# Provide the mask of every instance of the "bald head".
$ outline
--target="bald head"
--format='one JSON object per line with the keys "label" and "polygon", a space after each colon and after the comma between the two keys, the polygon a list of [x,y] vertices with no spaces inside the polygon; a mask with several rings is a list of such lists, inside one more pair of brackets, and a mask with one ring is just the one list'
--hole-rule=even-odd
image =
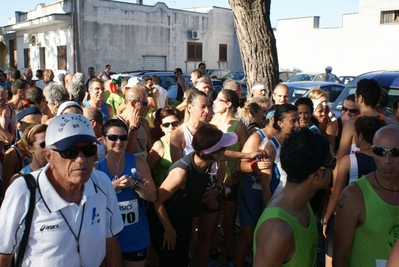
{"label": "bald head", "polygon": [[73,78],[74,74],[70,73],[66,75],[65,78],[65,87],[68,88],[70,83],[71,83]]}
{"label": "bald head", "polygon": [[273,99],[276,105],[279,105],[288,103],[290,96],[288,87],[284,84],[278,84],[275,88],[273,92]]}

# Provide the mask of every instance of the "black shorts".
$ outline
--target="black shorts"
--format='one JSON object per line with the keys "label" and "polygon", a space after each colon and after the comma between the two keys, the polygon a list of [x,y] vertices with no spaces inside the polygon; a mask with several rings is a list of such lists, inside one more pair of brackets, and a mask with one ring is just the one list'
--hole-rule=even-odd
{"label": "black shorts", "polygon": [[228,188],[224,187],[223,192],[224,193],[222,193],[224,197],[223,198],[224,201],[228,201],[237,202],[238,200],[238,190],[239,184],[237,183],[232,186],[233,187]]}
{"label": "black shorts", "polygon": [[148,248],[146,248],[136,251],[134,251],[123,253],[122,254],[123,259],[127,261],[138,262],[138,261],[142,261],[146,259],[147,259],[148,255]]}

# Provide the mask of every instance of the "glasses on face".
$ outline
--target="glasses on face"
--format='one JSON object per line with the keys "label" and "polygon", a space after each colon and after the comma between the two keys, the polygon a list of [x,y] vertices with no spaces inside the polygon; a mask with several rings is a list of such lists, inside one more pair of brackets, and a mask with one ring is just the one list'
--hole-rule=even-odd
{"label": "glasses on face", "polygon": [[390,149],[377,146],[372,146],[372,150],[375,155],[380,156],[384,156],[388,153],[390,156],[394,157],[398,157],[399,155],[399,147],[389,148]]}
{"label": "glasses on face", "polygon": [[135,100],[135,102],[139,103],[144,106],[147,106],[148,105],[148,101]]}
{"label": "glasses on face", "polygon": [[74,159],[78,157],[81,151],[85,157],[90,157],[94,156],[97,152],[97,146],[93,144],[89,144],[91,145],[87,145],[80,147],[71,147],[67,149],[63,150],[59,150],[51,148],[51,150],[58,152],[62,158],[67,159]]}
{"label": "glasses on face", "polygon": [[335,156],[333,160],[333,161],[323,163],[323,164],[320,168],[320,169],[324,170],[328,168],[336,169],[335,168],[337,160]]}
{"label": "glasses on face", "polygon": [[172,127],[177,127],[179,125],[179,121],[175,121],[171,122],[163,123],[162,126],[166,128],[169,128],[170,125],[172,125]]}
{"label": "glasses on face", "polygon": [[349,109],[344,106],[342,106],[342,112],[345,113],[349,111],[349,113],[355,114],[359,112],[358,111],[357,109]]}
{"label": "glasses on face", "polygon": [[224,99],[221,99],[217,98],[216,100],[220,102],[226,103],[230,102]]}
{"label": "glasses on face", "polygon": [[38,144],[42,149],[45,148],[45,141],[42,142]]}
{"label": "glasses on face", "polygon": [[110,134],[105,136],[111,141],[117,141],[118,139],[123,142],[128,140],[128,135],[120,135]]}

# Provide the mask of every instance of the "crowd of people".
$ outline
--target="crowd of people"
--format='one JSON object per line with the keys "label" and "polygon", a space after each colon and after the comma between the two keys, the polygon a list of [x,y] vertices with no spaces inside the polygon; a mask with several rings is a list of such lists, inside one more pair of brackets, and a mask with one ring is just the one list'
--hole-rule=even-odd
{"label": "crowd of people", "polygon": [[[380,107],[388,96],[374,79],[359,80],[355,94],[349,95],[342,104],[342,115],[337,119],[326,104],[327,93],[318,88],[291,104],[288,87],[282,83],[271,89],[263,82],[255,82],[250,89],[251,95],[243,96],[240,84],[233,79],[225,80],[221,92],[214,91],[211,78],[206,75],[206,65],[202,63],[191,74],[192,85],[184,81],[181,68],[176,68],[177,102],[169,103],[166,90],[160,86],[158,76],[124,78],[111,76],[109,64],[97,77],[93,67],[88,68],[88,80],[82,72],[59,75],[55,82],[53,70],[36,71],[36,81],[31,69],[0,71],[0,170],[1,174],[0,243],[0,266],[11,266],[12,260],[21,266],[168,266],[187,267],[195,257],[195,266],[321,266],[398,266],[399,245],[394,244],[399,237],[399,124],[397,116]],[[336,79],[327,66],[326,71],[331,80]],[[220,242],[224,243],[224,253],[219,248]]]}

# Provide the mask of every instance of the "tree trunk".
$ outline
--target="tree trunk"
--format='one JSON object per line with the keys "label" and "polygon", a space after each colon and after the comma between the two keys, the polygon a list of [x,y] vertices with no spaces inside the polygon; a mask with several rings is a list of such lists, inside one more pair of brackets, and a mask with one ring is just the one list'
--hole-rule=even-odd
{"label": "tree trunk", "polygon": [[270,21],[270,8],[271,0],[228,0],[231,7],[239,44],[248,90],[247,94],[250,96],[253,83],[257,81],[266,83],[268,90],[267,94],[270,98],[274,87],[279,83],[279,70],[277,54],[276,41]]}

